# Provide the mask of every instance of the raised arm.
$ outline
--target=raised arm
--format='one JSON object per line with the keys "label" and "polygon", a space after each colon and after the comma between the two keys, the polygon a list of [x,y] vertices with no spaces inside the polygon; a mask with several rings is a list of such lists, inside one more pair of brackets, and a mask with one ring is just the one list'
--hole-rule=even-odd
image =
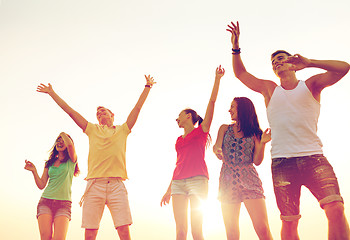
{"label": "raised arm", "polygon": [[222,148],[223,140],[225,134],[228,128],[228,125],[224,124],[219,128],[217,138],[215,143],[213,147],[213,151],[215,155],[216,155],[219,160],[222,160],[223,158]]}
{"label": "raised arm", "polygon": [[43,177],[39,177],[39,176],[36,169],[35,165],[31,162],[27,160],[25,160],[25,166],[24,168],[29,171],[31,171],[34,177],[35,182],[37,186],[40,190],[44,189],[47,183],[49,177],[48,172],[48,168],[44,168],[44,170],[42,176]]}
{"label": "raised arm", "polygon": [[292,64],[291,70],[297,71],[301,70],[305,68],[319,68],[327,71],[324,73],[318,74],[313,76],[306,81],[306,83],[313,94],[319,94],[324,88],[332,85],[336,83],[347,74],[350,68],[349,64],[343,61],[331,60],[321,60],[309,59],[304,57],[299,54],[294,54],[296,55],[291,56],[285,61]]}
{"label": "raised arm", "polygon": [[71,161],[75,163],[77,160],[77,155],[75,149],[75,147],[73,141],[69,138],[67,134],[63,132],[61,132],[60,135],[64,142],[67,148],[69,156],[71,160]]}
{"label": "raised arm", "polygon": [[128,117],[126,122],[128,126],[129,129],[131,130],[136,122],[137,119],[141,109],[150,91],[150,90],[155,83],[153,77],[149,76],[151,75],[146,76],[145,74],[146,82],[147,80],[145,87],[138,100],[135,106],[130,113]]}
{"label": "raised arm", "polygon": [[247,71],[242,61],[241,56],[241,52],[240,48],[239,43],[240,30],[238,20],[235,25],[232,21],[226,30],[231,33],[232,53],[232,64],[234,73],[237,78],[245,85],[252,90],[260,93],[264,95],[264,97],[271,95],[271,89],[274,89],[276,85],[274,82],[257,78],[248,72]]}
{"label": "raised arm", "polygon": [[84,118],[77,112],[73,109],[62,99],[56,94],[52,87],[50,83],[49,82],[48,86],[41,84],[37,87],[37,92],[45,93],[49,94],[54,101],[67,113],[82,130],[85,131],[88,121]]}
{"label": "raised arm", "polygon": [[225,72],[225,70],[220,66],[216,68],[215,79],[214,85],[212,91],[209,101],[206,111],[206,113],[202,123],[201,123],[203,131],[206,132],[208,132],[210,128],[213,117],[214,110],[215,104],[217,98],[220,82],[221,79]]}
{"label": "raised arm", "polygon": [[255,137],[255,146],[253,159],[253,163],[257,166],[261,164],[263,160],[264,156],[265,147],[266,143],[270,141],[271,139],[271,131],[268,127],[263,133],[260,140]]}

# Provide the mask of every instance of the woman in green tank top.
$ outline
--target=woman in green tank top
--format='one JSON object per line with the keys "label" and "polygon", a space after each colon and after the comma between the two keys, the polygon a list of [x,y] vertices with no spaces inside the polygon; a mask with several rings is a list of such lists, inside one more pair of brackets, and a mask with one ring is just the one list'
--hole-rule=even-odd
{"label": "woman in green tank top", "polygon": [[68,228],[68,224],[71,219],[71,192],[72,178],[80,173],[77,163],[77,156],[75,150],[74,144],[70,136],[63,132],[57,138],[53,147],[52,148],[49,159],[46,161],[44,170],[41,178],[38,174],[35,165],[31,162],[27,160],[25,162],[25,169],[32,172],[36,185],[41,190],[45,188],[37,207],[37,216],[40,234],[42,240],[51,239],[65,239]]}

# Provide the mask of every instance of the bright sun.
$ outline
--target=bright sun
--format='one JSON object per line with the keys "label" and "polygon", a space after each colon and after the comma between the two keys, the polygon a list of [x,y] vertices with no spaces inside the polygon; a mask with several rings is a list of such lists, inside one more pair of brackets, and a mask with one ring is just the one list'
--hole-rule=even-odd
{"label": "bright sun", "polygon": [[209,233],[212,232],[212,233],[217,232],[222,232],[224,229],[224,225],[222,217],[221,209],[221,205],[217,198],[214,196],[210,196],[207,200],[202,202],[202,206],[201,206],[203,214],[203,229],[205,229],[205,232]]}

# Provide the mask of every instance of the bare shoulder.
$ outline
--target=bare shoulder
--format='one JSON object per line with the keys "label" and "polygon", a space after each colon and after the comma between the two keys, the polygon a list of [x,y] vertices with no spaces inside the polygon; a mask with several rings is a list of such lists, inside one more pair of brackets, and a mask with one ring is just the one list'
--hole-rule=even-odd
{"label": "bare shoulder", "polygon": [[266,107],[267,107],[273,94],[275,89],[278,85],[273,81],[269,80],[262,80],[264,86],[262,91],[261,92],[261,93],[264,97]]}
{"label": "bare shoulder", "polygon": [[268,80],[263,80],[265,87],[266,92],[271,95],[272,95],[272,94],[277,86],[278,86],[274,81]]}
{"label": "bare shoulder", "polygon": [[222,124],[219,129],[219,131],[226,131],[228,129],[229,125],[227,124]]}

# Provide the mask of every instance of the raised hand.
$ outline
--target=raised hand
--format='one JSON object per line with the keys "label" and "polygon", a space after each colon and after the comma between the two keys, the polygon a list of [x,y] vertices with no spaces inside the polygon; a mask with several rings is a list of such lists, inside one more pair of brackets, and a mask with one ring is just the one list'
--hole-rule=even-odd
{"label": "raised hand", "polygon": [[228,27],[226,30],[230,32],[232,34],[231,37],[231,42],[234,49],[238,49],[239,47],[239,38],[240,34],[239,23],[238,20],[235,25],[232,21],[231,24],[232,25],[227,25]]}
{"label": "raised hand", "polygon": [[218,147],[215,145],[213,147],[213,151],[215,155],[216,155],[219,160],[222,160],[223,158],[222,148]]}
{"label": "raised hand", "polygon": [[298,71],[303,69],[309,66],[310,62],[311,62],[310,59],[304,57],[299,54],[294,54],[296,55],[290,56],[283,62],[292,64],[292,66],[288,69],[294,71]]}
{"label": "raised hand", "polygon": [[146,76],[145,74],[145,76],[147,83],[146,84],[151,86],[152,88],[153,84],[156,84],[156,81],[155,83],[153,77],[149,76],[151,75]]}
{"label": "raised hand", "polygon": [[271,139],[271,129],[269,128],[267,128],[263,133],[261,137],[261,143],[265,143],[264,144],[270,141]]}
{"label": "raised hand", "polygon": [[220,77],[224,76],[225,72],[224,68],[221,67],[221,64],[220,66],[216,68],[216,77],[222,78]]}
{"label": "raised hand", "polygon": [[53,89],[51,84],[49,82],[47,87],[46,85],[45,85],[41,83],[37,88],[36,92],[37,90],[37,92],[46,93],[48,94],[53,92]]}
{"label": "raised hand", "polygon": [[32,172],[36,171],[36,169],[35,165],[31,162],[27,160],[25,160],[25,165],[24,169],[25,169]]}

